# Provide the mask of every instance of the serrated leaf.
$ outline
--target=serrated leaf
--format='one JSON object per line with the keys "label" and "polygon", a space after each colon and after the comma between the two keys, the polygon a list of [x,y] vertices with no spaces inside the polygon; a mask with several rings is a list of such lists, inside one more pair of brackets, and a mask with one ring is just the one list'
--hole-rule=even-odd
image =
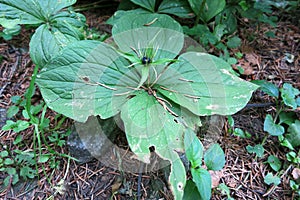
{"label": "serrated leaf", "polygon": [[226,160],[225,161],[225,156],[224,152],[220,146],[218,145],[220,144],[214,144],[210,145],[209,149],[205,152],[204,156],[204,160],[206,165],[208,169],[209,170],[213,170],[215,171],[220,170],[224,167]]}
{"label": "serrated leaf", "polygon": [[271,167],[274,171],[278,172],[280,170],[281,166],[281,162],[276,156],[272,155],[271,154],[268,158],[267,162]]}
{"label": "serrated leaf", "polygon": [[[234,75],[230,65],[223,60],[214,56],[204,53],[190,52],[183,54],[178,58],[178,62],[171,64],[158,80],[156,88],[162,94],[176,103],[188,109],[196,115],[211,115],[215,114],[226,115],[234,114],[245,106],[251,97],[252,92],[257,88],[257,86],[241,79]],[[235,89],[237,85],[239,85],[239,90]]]}
{"label": "serrated leaf", "polygon": [[193,181],[196,185],[198,189],[199,193],[201,197],[201,199],[205,200],[209,200],[211,197],[211,188],[212,186],[210,173],[206,170],[201,168],[195,169],[192,168],[191,171],[193,179]]}
{"label": "serrated leaf", "polygon": [[275,185],[279,185],[281,183],[281,179],[277,176],[273,176],[273,175],[272,173],[268,173],[264,178],[264,182],[269,185],[273,184]]}
{"label": "serrated leaf", "polygon": [[291,143],[294,148],[295,146],[295,148],[300,146],[300,122],[299,120],[295,120],[295,122],[290,125],[287,132],[289,133],[286,135],[286,139]]}
{"label": "serrated leaf", "polygon": [[269,114],[267,114],[265,118],[264,125],[264,131],[268,132],[270,135],[274,136],[278,136],[283,134],[284,132],[284,127],[278,124],[275,124],[271,115]]}
{"label": "serrated leaf", "polygon": [[177,0],[163,0],[159,6],[159,7],[157,11],[159,13],[165,13],[175,15],[179,17],[186,18],[190,18],[194,16],[193,12],[190,7],[187,1]]}
{"label": "serrated leaf", "polygon": [[260,144],[253,146],[248,145],[246,146],[246,150],[250,153],[255,153],[258,157],[262,157],[264,153],[264,149],[262,145]]}
{"label": "serrated leaf", "polygon": [[204,148],[202,144],[198,138],[193,130],[189,128],[188,127],[185,131],[184,138],[184,146],[186,155],[189,161],[191,162],[192,168],[195,168],[200,167],[202,163],[203,153]]}
{"label": "serrated leaf", "polygon": [[252,80],[254,81],[250,81],[253,83],[259,85],[261,90],[267,94],[273,97],[278,98],[279,96],[279,90],[277,86],[272,83],[268,82],[265,80]]}

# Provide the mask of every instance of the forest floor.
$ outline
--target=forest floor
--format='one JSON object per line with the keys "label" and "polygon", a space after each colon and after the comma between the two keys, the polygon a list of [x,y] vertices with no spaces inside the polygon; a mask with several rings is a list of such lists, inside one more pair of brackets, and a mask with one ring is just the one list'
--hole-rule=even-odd
{"label": "forest floor", "polygon": [[[274,114],[276,107],[269,106],[257,108],[246,108],[233,115],[236,128],[240,128],[250,133],[252,137],[248,139],[240,138],[229,133],[227,122],[222,128],[222,133],[218,141],[226,154],[226,163],[224,168],[213,175],[213,184],[225,183],[229,187],[231,196],[235,199],[282,199],[286,200],[295,198],[294,194],[289,185],[289,181],[292,177],[293,167],[289,167],[280,175],[282,182],[277,186],[270,186],[264,183],[264,177],[272,170],[266,162],[269,155],[275,155],[283,161],[288,150],[280,145],[276,137],[269,136],[264,144],[265,151],[264,156],[259,158],[247,152],[246,146],[261,143],[266,134],[263,130],[263,124],[266,114]],[[137,188],[139,174],[126,173],[106,167],[100,161],[95,159],[86,163],[80,164],[75,161],[65,158],[55,157],[59,164],[57,169],[51,168],[47,163],[39,164],[39,179],[30,179],[13,187],[4,188],[0,186],[0,199],[45,199],[51,197],[58,199],[136,199]],[[281,18],[275,27],[264,25],[260,27],[248,24],[246,20],[241,20],[242,25],[237,33],[242,40],[242,46],[238,49],[244,56],[238,62],[243,67],[247,74],[241,77],[247,80],[268,80],[279,86],[285,83],[290,83],[300,90],[300,31],[299,26],[295,25],[287,18]],[[7,110],[11,104],[10,96],[23,96],[29,85],[33,68],[28,52],[30,36],[34,31],[24,29],[21,34],[8,41],[0,40],[0,52],[3,58],[0,69],[0,85],[2,89],[0,95],[0,109]],[[173,199],[162,171],[142,174],[141,189],[141,199]],[[11,131],[0,131],[0,152],[5,146],[12,150],[17,149],[24,151],[32,150],[33,127],[17,134]],[[114,10],[107,10],[90,10],[82,13],[87,17],[89,26],[109,34],[111,27],[104,23],[113,14]],[[253,96],[250,103],[256,103],[275,102],[268,96],[258,91]],[[226,195],[222,194],[220,190],[215,187],[213,190],[212,199],[226,199]],[[13,144],[18,134],[22,134],[24,145],[20,146]],[[56,113],[47,109],[46,117],[54,123]],[[61,128],[61,132],[65,132],[72,124],[72,120],[66,120]],[[38,89],[32,99],[33,104],[39,102],[42,98]],[[68,150],[65,146],[61,147],[53,145],[57,152],[68,154]],[[286,62],[286,52],[295,56],[292,63]],[[0,171],[0,184],[1,186],[6,175]],[[274,32],[275,38],[267,37],[265,33],[270,31]],[[249,37],[255,38],[249,42]],[[128,150],[127,146],[121,147]]]}

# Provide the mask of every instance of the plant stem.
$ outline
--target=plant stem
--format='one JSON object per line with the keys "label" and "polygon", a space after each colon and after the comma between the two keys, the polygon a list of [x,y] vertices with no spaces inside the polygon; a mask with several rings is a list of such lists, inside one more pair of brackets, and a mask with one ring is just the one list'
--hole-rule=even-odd
{"label": "plant stem", "polygon": [[196,19],[194,25],[195,28],[196,24],[197,26],[200,20],[200,16],[202,12],[204,9],[205,3],[206,5],[206,0],[203,0],[202,2],[198,13],[196,13]]}

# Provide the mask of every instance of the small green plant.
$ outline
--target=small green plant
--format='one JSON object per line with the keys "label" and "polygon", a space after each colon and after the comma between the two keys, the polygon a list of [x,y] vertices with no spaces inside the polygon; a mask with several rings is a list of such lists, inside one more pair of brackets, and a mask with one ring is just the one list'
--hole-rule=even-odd
{"label": "small green plant", "polygon": [[[124,124],[127,140],[131,149],[139,159],[145,162],[149,162],[150,154],[149,148],[153,147],[158,155],[171,163],[171,170],[169,178],[170,187],[176,199],[182,199],[186,185],[186,173],[182,162],[177,152],[185,152],[192,165],[193,182],[202,198],[209,199],[211,191],[210,175],[206,169],[220,170],[225,162],[224,153],[218,144],[214,144],[203,154],[202,144],[196,136],[195,131],[201,122],[199,116],[218,114],[229,115],[238,111],[246,105],[257,86],[243,80],[236,76],[230,65],[218,57],[205,53],[194,52],[180,53],[184,43],[184,36],[181,25],[169,16],[160,14],[126,14],[116,21],[112,30],[113,38],[118,48],[113,47],[99,41],[86,40],[80,41],[82,34],[81,30],[83,23],[79,14],[60,10],[71,5],[76,1],[59,1],[51,4],[47,1],[39,1],[27,0],[18,6],[14,0],[0,1],[0,14],[9,9],[14,17],[10,19],[10,23],[21,24],[41,24],[30,41],[30,55],[36,65],[26,99],[25,110],[29,117],[28,123],[34,126],[34,138],[38,139],[39,159],[41,163],[48,161],[51,155],[42,155],[41,150],[41,140],[49,147],[40,129],[44,123],[47,106],[55,111],[80,122],[85,122],[90,115],[99,116],[104,119],[120,115]],[[40,118],[31,113],[31,105],[30,98],[33,93],[34,83],[38,84],[46,104],[43,108]],[[144,7],[149,6],[142,1],[132,1]],[[150,8],[155,9],[153,1],[149,1]],[[207,13],[206,17],[201,19],[207,20],[212,16]],[[7,19],[6,15],[1,15],[0,19]],[[54,135],[48,139],[56,140]],[[51,42],[45,46],[45,42]]]}
{"label": "small green plant", "polygon": [[[176,151],[187,150],[187,155],[192,164],[193,180],[203,198],[209,199],[211,189],[209,172],[202,167],[201,144],[195,135],[194,130],[200,123],[199,115],[228,114],[236,112],[244,106],[257,86],[244,81],[235,76],[230,66],[220,58],[204,53],[190,52],[183,54],[176,58],[183,45],[183,36],[181,26],[174,20],[167,15],[153,14],[143,14],[136,18],[136,14],[124,16],[116,22],[112,31],[114,40],[120,49],[116,49],[106,44],[95,41],[79,41],[64,48],[61,54],[56,57],[45,66],[38,76],[37,83],[48,106],[54,110],[78,121],[83,122],[91,115],[98,115],[103,119],[115,116],[119,113],[124,124],[126,136],[131,150],[142,160],[148,163],[149,153],[149,147],[154,147],[157,154],[171,162],[171,173],[169,179],[173,193],[176,199],[182,199],[186,180],[185,169]],[[218,145],[214,145],[204,154],[204,162],[208,169],[217,170],[221,169],[224,164],[224,153]],[[236,84],[244,89],[236,90]],[[189,149],[189,145],[196,148]],[[133,24],[128,25],[131,20]],[[185,142],[180,138],[185,138]]]}

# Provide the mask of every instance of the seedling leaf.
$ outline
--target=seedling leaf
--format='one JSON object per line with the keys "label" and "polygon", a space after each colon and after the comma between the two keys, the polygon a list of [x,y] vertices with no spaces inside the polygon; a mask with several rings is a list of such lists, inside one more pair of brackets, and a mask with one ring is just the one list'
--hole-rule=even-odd
{"label": "seedling leaf", "polygon": [[221,170],[224,166],[226,161],[225,160],[225,156],[224,152],[220,146],[218,145],[220,144],[212,144],[209,148],[205,153],[204,156],[204,160],[206,165],[209,171],[210,170],[216,170],[214,171]]}
{"label": "seedling leaf", "polygon": [[277,176],[273,176],[273,175],[272,173],[268,173],[264,178],[264,182],[268,185],[274,184],[275,185],[279,185],[281,183],[281,179]]}
{"label": "seedling leaf", "polygon": [[196,168],[201,166],[203,156],[203,152],[204,148],[202,144],[194,132],[194,131],[189,128],[187,128],[184,135],[184,146],[188,160],[191,162],[192,168]]}
{"label": "seedling leaf", "polygon": [[206,170],[202,168],[194,169],[192,167],[191,171],[193,179],[193,181],[196,185],[198,189],[199,193],[201,197],[201,199],[205,200],[209,200],[211,197],[211,188],[212,186],[210,173]]}
{"label": "seedling leaf", "polygon": [[286,105],[292,107],[294,109],[298,108],[297,107],[297,103],[295,97],[300,94],[300,91],[296,88],[294,88],[291,84],[287,83],[284,83],[282,88],[280,89],[281,93],[281,96],[283,100]]}
{"label": "seedling leaf", "polygon": [[292,146],[296,148],[296,147],[300,146],[300,121],[298,120],[297,120],[292,124],[290,125],[287,132],[289,133],[286,135],[286,139],[292,144]]}
{"label": "seedling leaf", "polygon": [[247,151],[250,153],[255,153],[258,157],[262,157],[264,153],[264,149],[262,145],[260,144],[253,146],[249,146],[251,145],[246,146]]}
{"label": "seedling leaf", "polygon": [[278,172],[280,170],[281,166],[281,162],[276,156],[272,155],[271,154],[268,158],[267,162],[271,167],[274,171]]}
{"label": "seedling leaf", "polygon": [[264,131],[268,132],[270,135],[274,136],[278,136],[283,134],[284,132],[284,127],[278,124],[275,124],[271,115],[269,114],[267,114],[264,122]]}

